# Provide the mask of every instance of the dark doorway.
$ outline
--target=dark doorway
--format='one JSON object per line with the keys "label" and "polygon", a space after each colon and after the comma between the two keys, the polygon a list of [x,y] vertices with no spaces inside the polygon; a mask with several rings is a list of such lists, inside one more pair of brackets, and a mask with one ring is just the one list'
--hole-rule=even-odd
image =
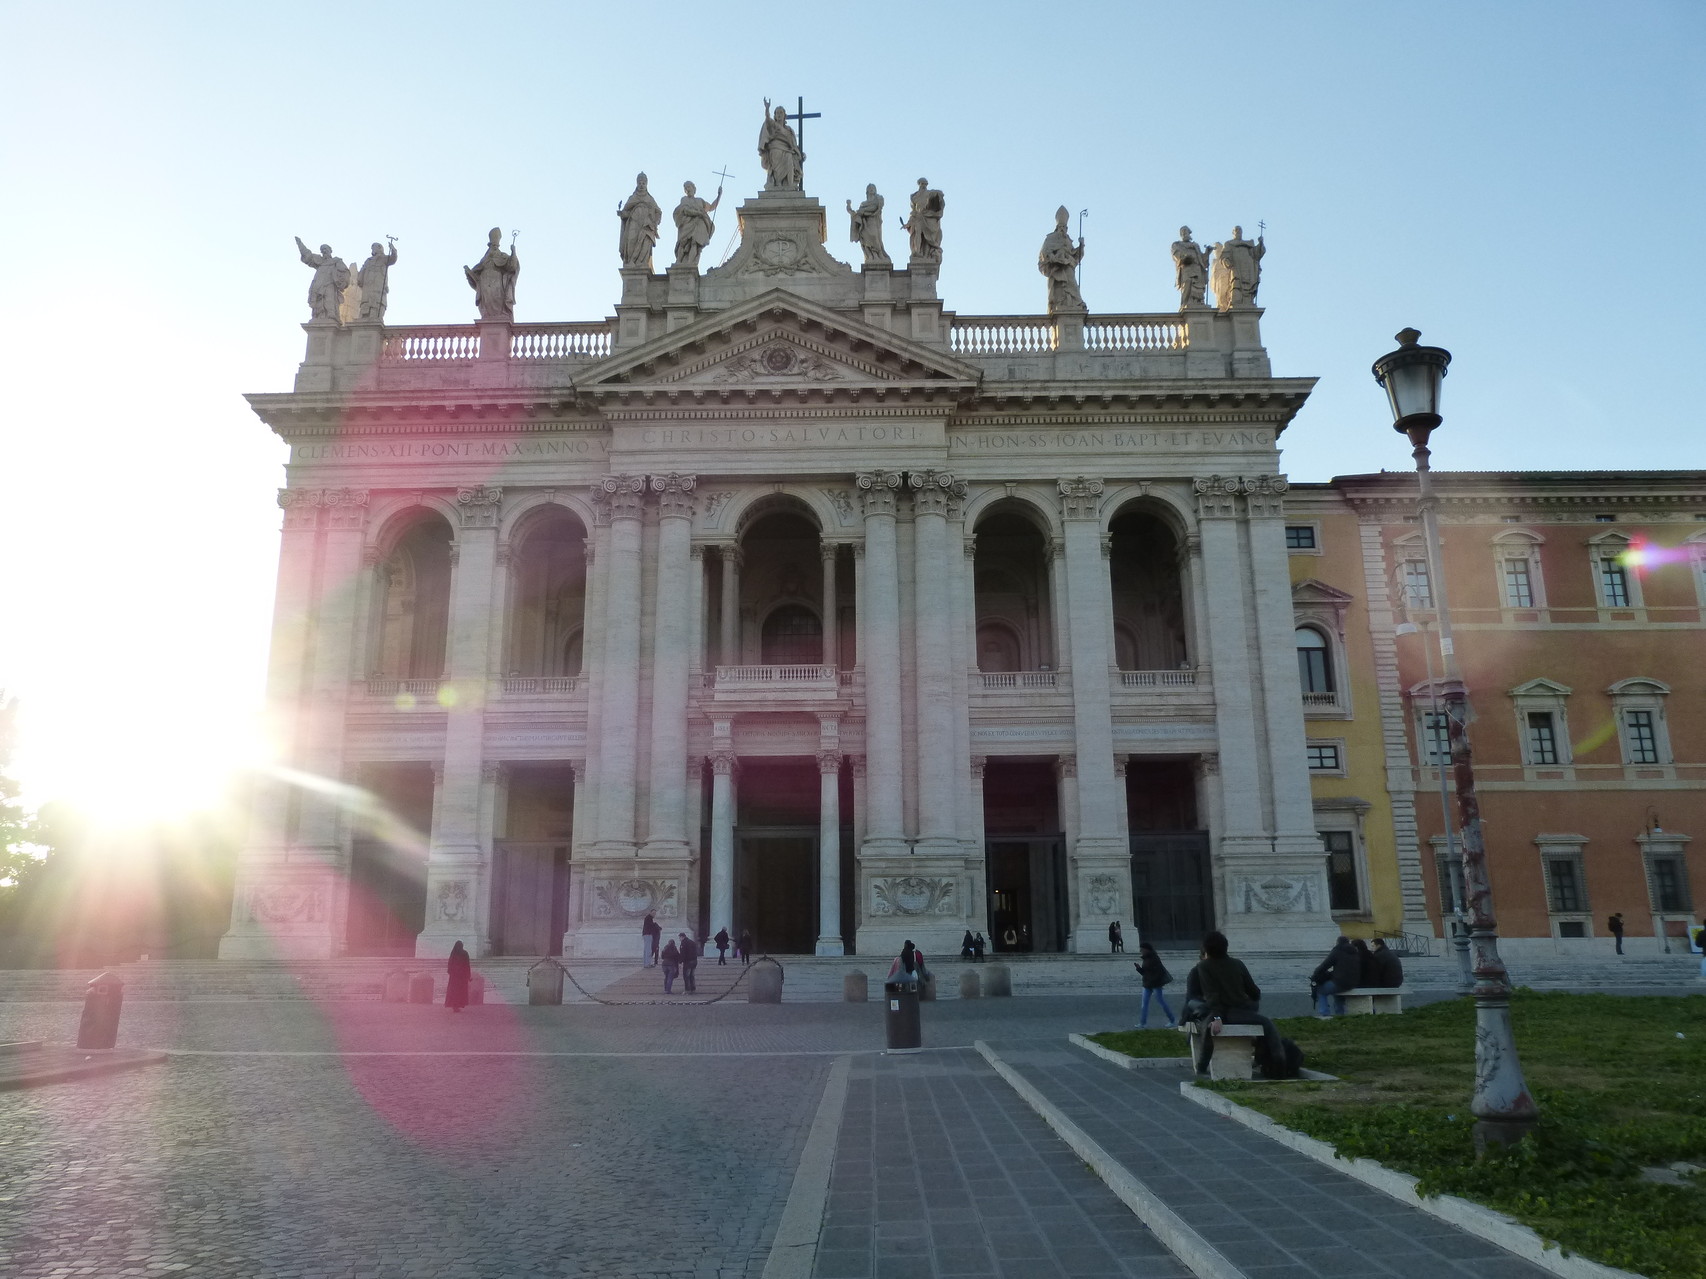
{"label": "dark doorway", "polygon": [[1212,884],[1209,867],[1209,833],[1198,828],[1194,762],[1186,759],[1132,759],[1127,765],[1127,794],[1132,860],[1132,886],[1139,939],[1160,947],[1194,949],[1213,926]]}
{"label": "dark doorway", "polygon": [[358,816],[352,848],[345,952],[351,955],[412,956],[425,919],[427,852],[433,802],[433,766],[422,763],[373,765],[363,771],[363,785],[374,801],[370,809]]}
{"label": "dark doorway", "polygon": [[1053,760],[991,758],[986,763],[984,780],[989,942],[996,951],[1057,953],[1065,950],[1069,927],[1067,881],[1058,815],[1058,784]]}
{"label": "dark doorway", "polygon": [[491,936],[494,955],[560,955],[567,916],[569,849],[567,845],[504,843],[496,847]]}
{"label": "dark doorway", "polygon": [[814,758],[742,758],[737,786],[737,819],[735,833],[735,929],[750,931],[756,953],[807,954],[815,953],[819,919],[819,776]]}

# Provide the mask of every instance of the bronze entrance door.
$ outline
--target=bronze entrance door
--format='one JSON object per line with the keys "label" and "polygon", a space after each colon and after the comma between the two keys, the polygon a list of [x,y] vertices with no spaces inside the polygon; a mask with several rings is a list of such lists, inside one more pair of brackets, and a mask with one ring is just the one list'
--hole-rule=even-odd
{"label": "bronze entrance door", "polygon": [[1063,952],[1068,930],[1064,867],[1060,840],[998,838],[987,841],[989,941],[995,952]]}
{"label": "bronze entrance door", "polygon": [[426,900],[425,858],[402,845],[376,839],[358,838],[353,842],[350,878],[346,952],[351,955],[390,956],[414,956],[417,935],[424,927]]}
{"label": "bronze entrance door", "polygon": [[1146,832],[1130,836],[1132,887],[1140,939],[1161,948],[1195,949],[1213,925],[1209,867],[1209,837],[1206,831]]}
{"label": "bronze entrance door", "polygon": [[569,849],[566,844],[501,843],[495,847],[496,870],[491,916],[491,942],[495,955],[561,955],[563,933],[566,926]]}
{"label": "bronze entrance door", "polygon": [[737,827],[736,831],[735,904],[734,932],[750,931],[755,953],[814,954],[818,932],[818,831],[816,827]]}

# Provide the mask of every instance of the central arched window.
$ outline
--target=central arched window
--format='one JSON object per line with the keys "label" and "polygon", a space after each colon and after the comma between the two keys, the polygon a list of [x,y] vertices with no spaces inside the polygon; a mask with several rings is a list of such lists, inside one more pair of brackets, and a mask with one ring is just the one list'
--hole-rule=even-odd
{"label": "central arched window", "polygon": [[1300,679],[1303,693],[1331,694],[1335,691],[1331,655],[1327,639],[1321,632],[1312,627],[1297,627],[1295,634]]}
{"label": "central arched window", "polygon": [[450,589],[452,533],[448,524],[436,514],[421,513],[403,533],[379,568],[379,622],[373,672],[390,678],[439,679],[445,672]]}
{"label": "central arched window", "polygon": [[814,612],[803,605],[787,604],[772,611],[764,621],[761,637],[762,662],[767,665],[793,665],[818,664],[822,650],[822,629],[820,620]]}

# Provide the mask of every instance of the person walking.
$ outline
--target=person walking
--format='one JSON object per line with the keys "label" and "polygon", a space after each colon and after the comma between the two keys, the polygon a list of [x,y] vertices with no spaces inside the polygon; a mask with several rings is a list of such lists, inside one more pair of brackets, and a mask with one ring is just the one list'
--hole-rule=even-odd
{"label": "person walking", "polygon": [[1345,1006],[1342,994],[1357,987],[1361,981],[1361,967],[1358,953],[1348,937],[1340,936],[1327,956],[1311,975],[1317,1017],[1321,1019],[1344,1014]]}
{"label": "person walking", "polygon": [[1193,968],[1187,983],[1187,1004],[1194,998],[1205,1004],[1209,1015],[1209,1035],[1199,1037],[1201,1060],[1193,1063],[1199,1074],[1205,1072],[1212,1049],[1212,1037],[1218,1034],[1221,1024],[1254,1025],[1262,1028],[1266,1061],[1277,1062],[1285,1060],[1281,1037],[1272,1020],[1259,1012],[1261,991],[1242,962],[1228,955],[1229,944],[1225,935],[1215,930],[1204,936],[1200,962]]}
{"label": "person walking", "polygon": [[740,957],[745,964],[750,964],[753,958],[752,949],[752,935],[749,929],[743,928],[740,933],[739,937]]}
{"label": "person walking", "polygon": [[915,947],[914,943],[910,940],[906,940],[900,953],[892,963],[886,979],[891,982],[904,981],[917,991],[929,977],[923,952]]}
{"label": "person walking", "polygon": [[1123,934],[1120,922],[1116,920],[1109,925],[1108,934],[1110,945],[1110,953],[1123,953],[1125,948],[1123,944]]}
{"label": "person walking", "polygon": [[681,966],[681,975],[685,993],[696,993],[696,969],[700,951],[697,942],[684,933],[679,933],[678,955]]}
{"label": "person walking", "polygon": [[649,967],[658,963],[659,953],[658,948],[662,930],[651,913],[646,913],[642,925],[642,956],[644,966]]}
{"label": "person walking", "polygon": [[462,941],[458,940],[454,945],[447,962],[447,982],[444,1006],[459,1014],[469,1001],[469,989],[471,981],[471,959]]}
{"label": "person walking", "polygon": [[725,926],[717,931],[713,939],[718,951],[718,964],[726,966],[727,962],[727,954],[730,944],[730,936]]}
{"label": "person walking", "polygon": [[1140,959],[1133,964],[1141,978],[1143,991],[1138,1029],[1146,1029],[1152,999],[1158,1000],[1162,1012],[1166,1015],[1168,1029],[1176,1028],[1177,1020],[1165,997],[1164,989],[1173,979],[1150,942],[1140,942],[1139,949]]}
{"label": "person walking", "polygon": [[975,955],[978,961],[982,961],[985,956],[988,944],[985,937],[980,931],[975,936],[974,943]]}
{"label": "person walking", "polygon": [[1611,915],[1608,920],[1608,927],[1615,939],[1615,952],[1619,955],[1624,954],[1623,944],[1624,940],[1624,924],[1622,912],[1618,912]]}
{"label": "person walking", "polygon": [[676,941],[671,940],[662,947],[661,958],[665,994],[673,994],[673,986],[679,972],[680,954]]}
{"label": "person walking", "polygon": [[975,938],[968,928],[964,933],[961,952],[962,959],[969,961],[974,960],[976,956],[976,948]]}

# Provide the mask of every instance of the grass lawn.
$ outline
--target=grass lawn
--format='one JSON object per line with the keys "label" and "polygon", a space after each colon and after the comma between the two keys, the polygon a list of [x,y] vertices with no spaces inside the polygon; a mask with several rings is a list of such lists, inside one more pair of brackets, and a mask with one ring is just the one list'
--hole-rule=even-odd
{"label": "grass lawn", "polygon": [[[1282,1033],[1302,1045],[1307,1067],[1340,1076],[1342,1083],[1204,1084],[1294,1129],[1330,1143],[1342,1156],[1370,1158],[1420,1178],[1421,1193],[1451,1193],[1505,1212],[1571,1252],[1659,1279],[1699,1279],[1706,1274],[1706,1177],[1696,1174],[1681,1187],[1642,1180],[1641,1169],[1681,1161],[1706,1166],[1706,997],[1634,997],[1522,991],[1513,996],[1512,1013],[1524,1074],[1543,1111],[1534,1133],[1515,1148],[1477,1160],[1468,1110],[1473,1076],[1474,1005],[1466,999],[1430,1004],[1396,1016],[1278,1020]],[[1173,1030],[1093,1035],[1104,1046],[1139,1057],[1184,1056],[1186,1037]]]}

